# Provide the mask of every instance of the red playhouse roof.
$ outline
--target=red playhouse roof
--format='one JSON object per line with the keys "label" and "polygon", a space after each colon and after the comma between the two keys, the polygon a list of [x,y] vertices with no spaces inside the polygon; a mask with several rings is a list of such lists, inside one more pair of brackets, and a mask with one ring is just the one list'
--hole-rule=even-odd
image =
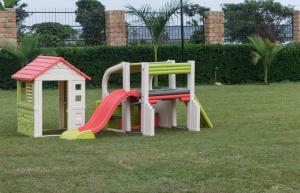
{"label": "red playhouse roof", "polygon": [[38,56],[37,58],[17,72],[13,75],[12,74],[12,79],[19,80],[26,80],[31,81],[35,79],[39,76],[58,63],[62,62],[76,72],[88,80],[91,80],[91,78],[72,65],[63,58],[62,57],[42,56]]}

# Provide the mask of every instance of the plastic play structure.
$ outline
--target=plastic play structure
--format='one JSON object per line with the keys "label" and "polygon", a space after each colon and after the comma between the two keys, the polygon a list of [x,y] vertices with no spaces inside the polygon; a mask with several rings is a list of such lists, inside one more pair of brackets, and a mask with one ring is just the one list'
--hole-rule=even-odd
{"label": "plastic play structure", "polygon": [[91,78],[72,65],[61,57],[40,56],[34,60],[12,76],[12,79],[17,80],[17,110],[18,132],[29,136],[38,137],[43,137],[43,94],[42,96],[43,88],[43,83],[47,81],[58,81],[59,99],[59,129],[74,128],[82,126],[85,122],[85,80],[91,80]]}
{"label": "plastic play structure", "polygon": [[[22,69],[12,76],[12,78],[18,80],[17,84],[18,88],[18,131],[24,134],[36,137],[42,137],[42,94],[42,86],[43,81],[59,81],[59,99],[60,115],[59,123],[60,129],[68,129],[61,134],[60,138],[69,140],[82,139],[95,139],[95,134],[105,129],[126,133],[127,132],[140,132],[146,136],[155,136],[155,128],[170,128],[177,127],[177,119],[176,104],[180,101],[185,103],[187,107],[187,129],[191,131],[200,131],[200,125],[212,128],[213,126],[195,94],[195,61],[190,61],[183,63],[176,63],[170,60],[163,62],[150,63],[146,62],[140,63],[131,63],[123,62],[106,70],[102,80],[102,100],[97,102],[97,108],[85,125],[85,80],[90,80],[90,78],[62,58],[58,57],[52,57],[40,56]],[[108,83],[111,76],[117,73],[122,74],[123,80],[122,89],[113,90],[110,94],[108,91]],[[153,89],[153,77],[160,75],[168,75],[168,88],[159,88]],[[131,90],[130,79],[133,73],[141,73],[141,90]],[[177,88],[176,83],[176,74],[187,75],[187,88]]]}

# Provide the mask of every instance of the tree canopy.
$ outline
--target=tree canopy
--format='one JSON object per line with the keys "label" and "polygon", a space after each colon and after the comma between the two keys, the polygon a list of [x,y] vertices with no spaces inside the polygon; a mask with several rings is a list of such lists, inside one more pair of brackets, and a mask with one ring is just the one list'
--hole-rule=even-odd
{"label": "tree canopy", "polygon": [[247,36],[255,34],[260,36],[265,39],[268,39],[273,42],[279,41],[279,42],[283,41],[283,31],[280,27],[280,25],[289,23],[293,12],[293,7],[289,6],[285,6],[278,2],[274,2],[273,0],[246,0],[242,3],[235,4],[229,3],[223,4],[222,8],[225,14],[225,31],[228,37],[233,41],[243,42],[247,41]]}
{"label": "tree canopy", "polygon": [[36,24],[31,27],[31,30],[33,34],[37,34],[39,38],[39,42],[40,46],[45,47],[53,47],[65,45],[66,41],[69,40],[74,40],[77,33],[74,29],[69,26],[54,22],[46,22],[44,23]]}
{"label": "tree canopy", "polygon": [[80,0],[76,2],[77,7],[76,14],[76,22],[79,22],[83,28],[82,30],[83,30],[81,35],[86,45],[96,45],[105,43],[105,7],[99,1],[95,0]]}

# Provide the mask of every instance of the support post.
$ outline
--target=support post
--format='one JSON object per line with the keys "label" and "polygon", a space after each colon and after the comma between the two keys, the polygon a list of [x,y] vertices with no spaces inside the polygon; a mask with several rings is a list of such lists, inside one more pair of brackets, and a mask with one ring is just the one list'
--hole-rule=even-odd
{"label": "support post", "polygon": [[293,16],[293,41],[299,43],[300,41],[300,10],[296,10],[298,11],[294,11]]}
{"label": "support post", "polygon": [[191,131],[200,131],[200,105],[195,99],[195,61],[188,61],[189,64],[190,62],[191,67],[191,71],[189,75],[188,76],[188,87],[190,91],[190,100],[187,105],[187,128]]}
{"label": "support post", "polygon": [[42,100],[43,94],[42,95],[43,87],[43,82],[39,80],[35,80],[34,83],[34,137],[42,137],[43,135],[43,131],[42,133],[43,127],[43,104]]}
{"label": "support post", "polygon": [[223,44],[224,42],[224,12],[220,11],[206,11],[207,12],[204,12],[205,22],[204,26],[205,38],[205,42],[211,44]]}
{"label": "support post", "polygon": [[[172,127],[177,127],[177,121],[176,104],[176,100],[172,100],[171,103],[170,111],[171,115],[171,121]],[[169,88],[174,89],[176,89],[176,76],[175,74],[171,74],[170,76],[169,74]],[[173,64],[175,64],[175,61],[173,60],[171,61],[169,61]]]}
{"label": "support post", "polygon": [[66,115],[67,109],[67,91],[66,87],[67,82],[65,81],[60,81],[58,82],[59,92],[59,129],[66,129],[67,127],[67,113]]}
{"label": "support post", "polygon": [[149,102],[149,63],[142,63],[142,77],[141,96],[141,130],[143,135],[148,136],[153,136],[155,135],[154,128],[154,117],[155,113],[154,109]]}
{"label": "support post", "polygon": [[[123,131],[128,132],[132,131],[131,130],[131,112],[130,99],[128,98],[122,102],[122,126]],[[127,91],[130,91],[130,63],[123,62],[123,89]]]}

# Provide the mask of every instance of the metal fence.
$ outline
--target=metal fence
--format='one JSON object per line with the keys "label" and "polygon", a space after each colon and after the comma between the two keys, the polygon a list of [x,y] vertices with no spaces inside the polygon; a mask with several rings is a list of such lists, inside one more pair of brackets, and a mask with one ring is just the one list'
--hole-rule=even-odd
{"label": "metal fence", "polygon": [[[292,14],[279,19],[268,22],[270,18],[275,17],[271,15],[264,15],[255,13],[233,12],[231,13],[225,12],[225,36],[224,38],[226,43],[239,43],[244,42],[249,35],[256,34],[263,36],[269,36],[274,37],[275,40],[282,43],[293,41],[293,21]],[[53,9],[49,10],[29,10],[26,12],[30,15],[24,20],[25,31],[29,32],[33,25],[46,22],[56,22],[64,25],[68,25],[76,31],[76,35],[71,38],[64,40],[68,45],[80,45],[83,40],[80,36],[82,32],[82,26],[76,22],[76,17],[75,10],[71,9]],[[126,13],[127,37],[127,41],[128,45],[136,45],[149,44],[152,42],[150,33],[142,21],[136,16]],[[204,43],[204,18],[203,14],[198,14],[191,16],[184,14],[183,20],[184,38],[185,43]],[[171,18],[166,27],[163,35],[161,39],[162,44],[179,44],[181,41],[181,22],[180,13],[178,12]]]}
{"label": "metal fence", "polygon": [[[127,35],[127,41],[129,45],[136,44],[140,45],[141,44],[148,44],[152,42],[151,36],[147,28],[143,22],[136,16],[126,12]],[[192,37],[193,41],[204,41],[204,18],[202,14],[195,14],[197,15],[191,16],[184,15],[183,19],[184,27],[183,25],[184,33],[184,41],[189,42]],[[179,12],[172,16],[170,20],[164,30],[161,40],[162,44],[179,44],[181,41],[181,18]]]}
{"label": "metal fence", "polygon": [[66,39],[65,41],[69,44],[70,44],[83,41],[80,36],[82,32],[82,26],[77,22],[76,21],[76,17],[75,10],[71,9],[53,9],[49,10],[29,10],[25,11],[30,15],[24,21],[25,32],[29,32],[35,24],[38,24],[48,22],[54,22],[69,26],[77,32],[75,36],[70,39]]}
{"label": "metal fence", "polygon": [[293,41],[293,13],[282,15],[282,16],[269,13],[248,13],[236,11],[234,12],[225,12],[225,34],[224,41],[227,43],[240,43],[246,41],[248,36],[255,34],[267,39],[281,43],[287,43]]}

